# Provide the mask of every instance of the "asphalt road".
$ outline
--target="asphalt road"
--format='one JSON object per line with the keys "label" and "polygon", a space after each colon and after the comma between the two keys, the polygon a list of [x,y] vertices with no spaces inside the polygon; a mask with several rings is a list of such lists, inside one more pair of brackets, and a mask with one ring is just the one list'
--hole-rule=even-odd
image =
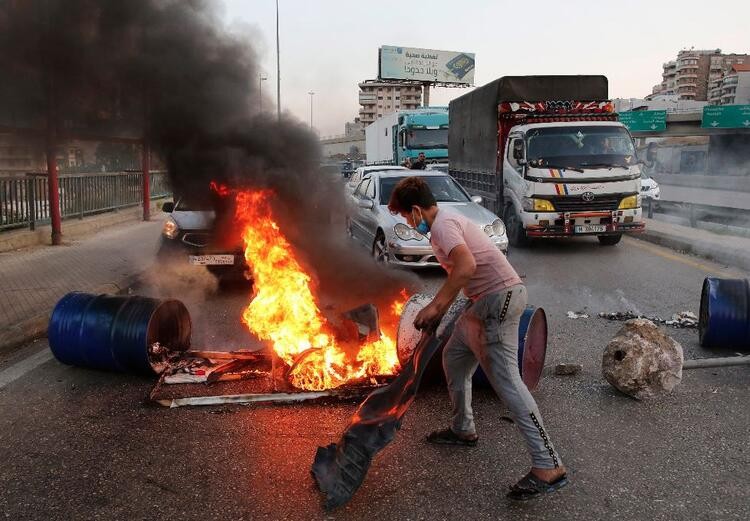
{"label": "asphalt road", "polygon": [[[1,361],[0,371],[0,489],[0,509],[8,519],[294,519],[562,519],[713,520],[750,518],[750,407],[749,367],[685,371],[682,383],[671,395],[651,402],[637,402],[617,393],[600,377],[601,351],[621,325],[595,317],[596,312],[633,310],[665,317],[682,310],[698,311],[701,282],[706,275],[736,277],[748,274],[634,240],[624,240],[618,247],[600,247],[594,239],[542,244],[529,251],[512,250],[510,259],[528,283],[530,304],[545,307],[549,320],[548,367],[561,362],[582,363],[583,371],[575,377],[546,376],[535,394],[548,429],[569,470],[572,485],[553,496],[528,504],[509,504],[504,496],[507,486],[526,472],[529,462],[516,427],[504,420],[505,407],[486,390],[477,391],[474,404],[481,443],[474,449],[435,448],[421,441],[428,432],[446,424],[449,409],[445,390],[436,385],[423,390],[406,417],[396,440],[376,458],[362,487],[349,505],[332,513],[323,513],[309,470],[316,448],[336,440],[357,404],[345,403],[164,409],[143,403],[154,382],[150,379],[68,367],[48,359],[46,342],[35,342]],[[194,318],[195,344],[229,349],[257,345],[237,320],[248,298],[246,289],[203,296],[199,277],[174,288],[186,301]],[[668,330],[684,347],[686,358],[713,356],[699,347],[695,330]],[[443,277],[435,271],[422,274],[426,287],[435,287]],[[568,310],[591,312],[593,318],[572,320],[565,317]]]}

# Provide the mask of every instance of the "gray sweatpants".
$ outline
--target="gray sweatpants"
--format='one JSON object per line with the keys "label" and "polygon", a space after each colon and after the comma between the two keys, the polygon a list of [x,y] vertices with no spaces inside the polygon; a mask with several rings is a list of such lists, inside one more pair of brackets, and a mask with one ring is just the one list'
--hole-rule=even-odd
{"label": "gray sweatpants", "polygon": [[482,297],[469,306],[457,320],[451,337],[445,347],[443,354],[443,364],[453,409],[452,428],[455,433],[472,435],[476,432],[471,404],[472,394],[472,377],[479,364],[495,391],[505,402],[528,447],[534,467],[549,469],[558,467],[562,462],[544,428],[538,407],[519,374],[517,353],[519,321],[527,303],[527,292],[525,287],[519,284]]}

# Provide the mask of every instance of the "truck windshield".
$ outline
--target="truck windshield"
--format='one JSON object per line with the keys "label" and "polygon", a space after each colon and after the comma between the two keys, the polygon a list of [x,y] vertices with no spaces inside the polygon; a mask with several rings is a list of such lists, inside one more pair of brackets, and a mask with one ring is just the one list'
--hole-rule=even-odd
{"label": "truck windshield", "polygon": [[612,126],[585,126],[581,125],[532,129],[527,134],[527,161],[531,167],[576,168],[599,168],[626,167],[637,162],[631,137],[624,128]]}
{"label": "truck windshield", "polygon": [[417,130],[411,129],[407,133],[406,146],[410,149],[432,149],[447,148],[448,140],[448,129],[421,129]]}
{"label": "truck windshield", "polygon": [[[426,181],[437,202],[469,202],[469,198],[452,177],[447,175],[443,176],[428,176],[420,177]],[[387,177],[380,180],[380,204],[384,205],[388,204],[392,191],[395,186],[404,177]]]}

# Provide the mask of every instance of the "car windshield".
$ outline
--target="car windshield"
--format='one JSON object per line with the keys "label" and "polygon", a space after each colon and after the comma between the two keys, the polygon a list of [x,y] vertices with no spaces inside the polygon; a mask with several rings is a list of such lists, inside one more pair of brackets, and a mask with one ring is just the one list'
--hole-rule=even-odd
{"label": "car windshield", "polygon": [[[420,178],[425,179],[437,202],[467,202],[471,200],[468,197],[451,176],[425,176]],[[395,186],[403,177],[388,177],[380,180],[380,204],[384,205],[388,204],[392,191]]]}
{"label": "car windshield", "polygon": [[531,129],[527,134],[527,160],[530,166],[541,168],[547,167],[556,168],[602,168],[625,167],[635,163],[636,158],[631,137],[624,128],[612,126],[564,126],[559,127]]}
{"label": "car windshield", "polygon": [[446,148],[448,144],[448,129],[426,129],[422,130],[408,130],[406,137],[406,144],[409,149],[427,149]]}
{"label": "car windshield", "polygon": [[210,211],[214,210],[214,209],[210,201],[192,200],[193,201],[183,198],[178,200],[175,206],[175,211]]}

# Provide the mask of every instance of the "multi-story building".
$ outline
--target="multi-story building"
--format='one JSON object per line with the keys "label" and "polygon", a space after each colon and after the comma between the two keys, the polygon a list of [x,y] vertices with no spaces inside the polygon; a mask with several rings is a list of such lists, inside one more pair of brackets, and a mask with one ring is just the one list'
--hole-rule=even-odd
{"label": "multi-story building", "polygon": [[663,70],[661,87],[658,94],[670,95],[675,94],[676,78],[676,70],[677,62],[673,60],[663,64]]}
{"label": "multi-story building", "polygon": [[363,126],[367,126],[383,116],[398,110],[406,110],[420,108],[422,99],[422,90],[421,85],[408,83],[388,82],[377,80],[367,80],[359,84],[359,102],[361,106],[359,113],[359,118]]}
{"label": "multi-story building", "polygon": [[653,95],[664,95],[676,94],[682,100],[708,101],[710,96],[710,90],[716,88],[716,82],[735,64],[750,63],[750,55],[744,54],[722,54],[721,49],[705,50],[696,50],[692,49],[679,51],[677,59],[663,64],[662,83],[654,87]]}
{"label": "multi-story building", "polygon": [[714,105],[745,104],[750,104],[750,63],[745,64],[735,64],[731,68],[725,75],[715,79],[710,83],[709,96],[709,102]]}

